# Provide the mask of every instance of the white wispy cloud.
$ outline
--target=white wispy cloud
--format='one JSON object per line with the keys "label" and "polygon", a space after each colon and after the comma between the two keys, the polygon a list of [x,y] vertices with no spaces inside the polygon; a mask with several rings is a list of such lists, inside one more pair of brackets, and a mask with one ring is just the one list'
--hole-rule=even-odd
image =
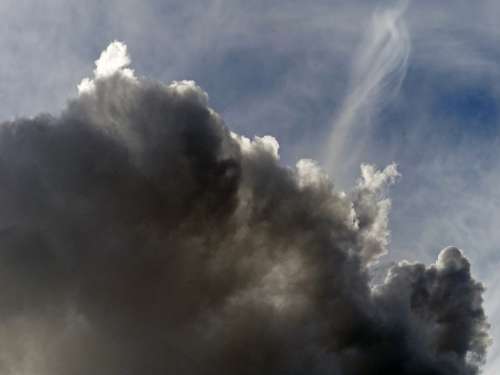
{"label": "white wispy cloud", "polygon": [[364,139],[350,139],[351,134],[357,136],[362,128],[363,134],[367,134],[370,117],[373,113],[376,105],[381,105],[396,94],[405,76],[410,52],[410,39],[403,16],[408,4],[406,0],[394,6],[375,11],[371,25],[367,30],[363,41],[353,64],[352,75],[352,82],[345,100],[334,120],[333,127],[327,147],[326,158],[329,169],[334,169],[336,165],[344,164],[352,152],[352,142],[356,141],[358,149]]}

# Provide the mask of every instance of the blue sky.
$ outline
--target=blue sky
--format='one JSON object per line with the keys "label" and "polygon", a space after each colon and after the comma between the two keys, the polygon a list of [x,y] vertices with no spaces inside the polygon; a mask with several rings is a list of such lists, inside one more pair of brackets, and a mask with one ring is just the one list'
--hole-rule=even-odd
{"label": "blue sky", "polygon": [[[365,103],[356,108],[356,116],[333,165],[325,155],[329,137],[345,110],[346,100],[356,87],[356,64],[367,64],[363,72],[371,74],[372,61],[361,61],[376,30],[374,15],[399,6],[397,2],[355,0],[280,1],[198,0],[173,1],[91,0],[85,2],[49,0],[43,2],[4,0],[0,5],[3,22],[0,28],[0,119],[5,120],[39,113],[60,111],[68,98],[76,96],[76,85],[94,69],[93,62],[110,42],[116,39],[127,44],[137,75],[168,82],[172,80],[193,79],[209,93],[211,106],[220,113],[230,128],[247,136],[271,134],[279,140],[282,162],[293,166],[299,158],[313,158],[325,165],[339,187],[349,188],[359,173],[358,165],[366,161],[382,167],[394,161],[403,177],[392,190],[391,252],[382,263],[406,259],[432,262],[443,247],[453,245],[462,248],[472,262],[474,275],[487,285],[486,303],[494,339],[500,340],[500,296],[496,289],[499,281],[500,205],[499,122],[500,70],[500,3],[494,0],[465,1],[425,0],[410,2],[397,21],[409,38],[390,48],[407,48],[407,60],[397,73],[388,67],[387,75]],[[493,343],[484,374],[495,375],[500,368],[500,347]]]}

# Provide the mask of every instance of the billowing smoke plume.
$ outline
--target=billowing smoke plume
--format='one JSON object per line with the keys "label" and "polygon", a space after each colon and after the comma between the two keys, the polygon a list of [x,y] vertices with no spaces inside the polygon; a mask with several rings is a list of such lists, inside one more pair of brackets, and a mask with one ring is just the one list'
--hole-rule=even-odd
{"label": "billowing smoke plume", "polygon": [[368,267],[385,252],[388,239],[387,219],[389,203],[384,190],[399,175],[393,164],[380,172],[365,164],[357,186],[349,193],[336,192],[328,178],[312,160],[301,160],[294,169],[279,166],[277,141],[271,137],[248,139],[230,132],[207,103],[207,94],[188,80],[167,85],[138,78],[130,68],[125,46],[115,41],[98,60],[94,78],[81,81],[79,94],[58,117],[44,115],[0,125],[0,373],[4,375],[243,374],[324,374],[477,375],[488,342],[486,318],[482,308],[483,286],[472,279],[469,263],[458,248],[443,249],[435,265],[401,263],[392,268],[383,284],[372,287]]}

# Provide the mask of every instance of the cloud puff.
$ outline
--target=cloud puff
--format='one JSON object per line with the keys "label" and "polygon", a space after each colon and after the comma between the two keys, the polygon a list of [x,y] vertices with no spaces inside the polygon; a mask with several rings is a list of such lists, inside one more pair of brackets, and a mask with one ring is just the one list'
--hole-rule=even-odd
{"label": "cloud puff", "polygon": [[381,171],[363,165],[361,179],[351,192],[337,192],[323,170],[312,160],[301,160],[294,169],[279,165],[278,142],[270,136],[249,139],[230,132],[214,111],[207,106],[208,95],[191,81],[174,82],[170,85],[144,80],[124,72],[129,63],[125,46],[115,42],[100,56],[92,83],[57,117],[43,115],[0,125],[0,300],[0,369],[2,374],[166,374],[477,374],[488,343],[486,318],[482,308],[482,285],[471,278],[469,262],[457,248],[445,248],[434,265],[400,263],[391,269],[384,283],[372,288],[368,266],[387,251],[389,202],[385,189],[399,175],[394,164]]}
{"label": "cloud puff", "polygon": [[102,52],[98,60],[95,61],[96,68],[94,70],[94,78],[84,78],[78,86],[78,90],[79,94],[87,93],[93,91],[95,88],[95,84],[94,79],[95,79],[100,79],[108,77],[116,74],[120,74],[132,80],[135,79],[134,71],[127,67],[130,65],[131,61],[127,51],[127,47],[125,44],[118,41],[114,41]]}

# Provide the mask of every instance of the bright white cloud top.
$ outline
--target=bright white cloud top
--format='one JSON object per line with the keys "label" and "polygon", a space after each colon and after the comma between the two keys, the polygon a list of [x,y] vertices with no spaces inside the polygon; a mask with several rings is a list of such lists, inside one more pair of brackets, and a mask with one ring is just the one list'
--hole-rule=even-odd
{"label": "bright white cloud top", "polygon": [[90,92],[95,89],[95,80],[105,78],[115,74],[123,75],[131,80],[135,80],[134,71],[127,67],[130,65],[131,61],[127,51],[127,46],[123,43],[118,41],[114,41],[102,52],[98,60],[95,61],[96,68],[94,70],[94,78],[84,78],[78,86],[78,92],[81,94]]}

